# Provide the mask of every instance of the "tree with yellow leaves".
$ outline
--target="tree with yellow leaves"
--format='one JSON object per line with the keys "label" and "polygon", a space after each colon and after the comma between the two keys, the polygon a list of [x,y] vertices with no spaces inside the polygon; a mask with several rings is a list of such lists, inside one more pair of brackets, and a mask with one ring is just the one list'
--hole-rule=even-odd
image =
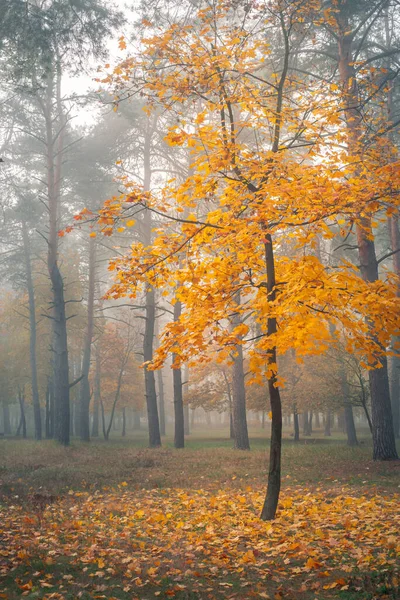
{"label": "tree with yellow leaves", "polygon": [[[297,45],[309,35],[318,14],[318,2],[270,2],[254,8],[220,0],[200,9],[195,18],[155,30],[142,40],[142,54],[126,60],[104,79],[122,92],[128,82],[148,100],[149,109],[158,104],[176,118],[166,137],[170,145],[190,150],[191,158],[190,175],[183,181],[169,180],[158,193],[144,191],[133,182],[125,182],[127,195],[109,200],[99,215],[99,224],[108,234],[116,220],[120,222],[141,210],[157,215],[160,224],[151,244],[133,243],[131,252],[110,262],[116,278],[108,297],[134,296],[147,286],[171,289],[183,307],[181,317],[166,327],[152,368],[159,368],[172,352],[177,367],[184,361],[206,362],[210,343],[219,347],[218,360],[227,362],[240,345],[248,348],[251,382],[268,384],[272,415],[270,462],[267,493],[261,518],[274,519],[280,490],[282,415],[277,356],[294,349],[297,355],[322,354],[328,346],[338,344],[342,331],[346,331],[347,350],[359,356],[369,368],[379,367],[391,334],[399,331],[400,323],[395,280],[389,273],[385,280],[365,280],[352,263],[341,259],[334,265],[325,265],[315,253],[317,239],[333,240],[344,216],[357,226],[377,212],[398,180],[392,163],[376,152],[363,158],[370,177],[360,180],[351,167],[347,178],[342,128],[338,116],[341,109],[334,87],[327,95],[325,84],[297,76],[291,66]],[[250,314],[261,332],[254,336],[243,318]],[[294,251],[285,255],[284,248],[289,239]],[[234,313],[240,317],[235,327],[229,326]],[[283,49],[272,44],[280,39]],[[235,300],[240,293],[240,306]]]}

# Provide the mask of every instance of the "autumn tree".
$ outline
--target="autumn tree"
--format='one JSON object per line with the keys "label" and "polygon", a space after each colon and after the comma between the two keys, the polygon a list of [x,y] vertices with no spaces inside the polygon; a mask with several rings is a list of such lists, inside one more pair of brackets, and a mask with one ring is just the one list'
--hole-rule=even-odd
{"label": "autumn tree", "polygon": [[[142,41],[141,55],[126,60],[103,80],[125,90],[127,77],[151,105],[161,105],[177,119],[166,138],[171,145],[190,149],[192,160],[190,173],[184,182],[168,181],[158,195],[130,184],[126,196],[109,202],[100,213],[99,222],[129,219],[131,214],[141,209],[153,212],[166,223],[149,245],[133,243],[131,253],[110,263],[117,280],[108,297],[135,296],[149,285],[177,288],[184,308],[178,320],[166,326],[153,368],[158,368],[172,350],[183,364],[193,356],[205,361],[210,342],[219,347],[219,361],[225,362],[236,345],[247,345],[252,382],[268,385],[272,414],[272,430],[268,487],[261,518],[270,519],[275,515],[279,495],[282,417],[277,357],[294,348],[299,355],[324,353],[329,345],[337,344],[342,330],[347,330],[347,351],[357,353],[372,370],[384,354],[388,336],[399,328],[394,279],[365,281],[350,262],[340,261],[333,267],[322,262],[315,252],[317,236],[330,239],[337,234],[332,228],[345,214],[358,224],[361,202],[364,214],[373,215],[376,211],[375,195],[360,187],[358,177],[347,179],[337,167],[344,159],[340,143],[344,132],[338,124],[340,108],[335,90],[327,96],[324,83],[296,75],[292,61],[295,51],[312,31],[318,15],[314,4],[296,2],[286,5],[271,3],[248,10],[225,1],[198,10],[197,18],[156,30]],[[383,197],[393,185],[393,166],[374,160],[369,164],[371,192],[379,187]],[[228,321],[236,311],[242,318],[251,313],[261,332],[254,341],[243,318],[233,330]],[[281,250],[287,237],[292,237],[298,252],[286,255]],[[188,217],[175,216],[171,209],[178,204],[181,214],[189,207]],[[234,301],[240,291],[241,303]]]}

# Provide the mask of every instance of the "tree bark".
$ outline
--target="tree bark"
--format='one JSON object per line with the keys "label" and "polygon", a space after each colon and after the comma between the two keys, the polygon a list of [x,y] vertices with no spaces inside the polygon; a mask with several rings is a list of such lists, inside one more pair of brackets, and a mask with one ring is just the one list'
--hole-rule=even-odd
{"label": "tree bark", "polygon": [[94,400],[93,403],[93,410],[92,433],[92,437],[99,437],[99,411],[100,407],[101,387],[101,349],[100,340],[97,340],[95,351],[95,369],[93,391]]}
{"label": "tree bark", "polygon": [[294,426],[294,440],[295,442],[299,442],[300,438],[299,416],[297,410],[297,408],[294,404],[293,408]]}
{"label": "tree bark", "polygon": [[308,411],[304,411],[303,414],[303,434],[304,436],[308,436],[310,435],[309,428],[309,413]]}
{"label": "tree bark", "polygon": [[[238,343],[234,350],[232,373],[232,399],[234,439],[234,448],[242,450],[250,450],[248,431],[246,409],[246,397],[244,369],[243,350],[242,344]],[[240,312],[235,312],[232,318],[232,329],[241,324]],[[240,304],[240,293],[237,293],[235,299],[238,307]]]}
{"label": "tree bark", "polygon": [[358,444],[355,425],[354,421],[353,408],[349,397],[350,395],[349,386],[346,372],[345,368],[342,363],[340,366],[340,373],[342,392],[343,397],[344,401],[344,414],[345,426],[347,437],[347,444],[350,446],[357,446]]}
{"label": "tree bark", "polygon": [[[64,445],[69,445],[70,439],[70,415],[69,372],[66,311],[65,307],[63,278],[58,266],[58,216],[60,200],[61,178],[61,171],[63,151],[65,122],[62,106],[61,91],[61,68],[58,62],[56,72],[56,85],[50,74],[47,83],[47,102],[42,104],[46,127],[47,174],[48,209],[49,219],[48,248],[47,263],[52,289],[52,311],[53,337],[52,341],[54,384],[55,414],[55,434],[58,441]],[[59,131],[55,135],[53,129],[54,124],[53,109],[54,100],[53,96],[54,86],[56,90],[57,117],[59,121]]]}
{"label": "tree bark", "polygon": [[[149,436],[149,447],[157,447],[161,446],[161,440],[157,402],[154,371],[148,369],[146,363],[144,368],[145,374],[145,390],[148,420]],[[155,296],[154,289],[148,286],[146,292],[145,311],[146,315],[143,351],[144,351],[144,362],[147,363],[151,361],[153,357],[153,344],[154,334],[155,312]]]}
{"label": "tree bark", "polygon": [[126,409],[124,406],[122,409],[122,437],[125,437],[126,435]]}
{"label": "tree bark", "polygon": [[320,427],[320,415],[318,409],[315,414],[315,425],[316,429],[319,429]]}
{"label": "tree bark", "polygon": [[[390,389],[393,417],[393,422],[395,437],[400,439],[400,360],[399,356],[393,356],[391,366],[391,385]],[[398,213],[389,218],[388,221],[392,251],[400,250],[400,241],[399,220]],[[400,252],[398,252],[393,255],[393,270],[400,279]],[[400,343],[400,338],[393,338],[393,346]],[[397,293],[398,297],[400,297],[400,284]]]}
{"label": "tree bark", "polygon": [[331,425],[332,417],[331,412],[329,409],[326,413],[326,418],[324,431],[324,435],[328,437],[332,436],[331,435]]}
{"label": "tree bark", "polygon": [[[354,34],[351,30],[348,15],[348,6],[342,1],[336,14],[338,27],[339,73],[344,92],[346,122],[348,134],[348,143],[350,152],[357,156],[362,140],[362,114],[359,109],[360,101],[352,47]],[[384,355],[380,360],[382,367],[371,369],[369,373],[369,380],[371,396],[373,435],[373,460],[392,460],[398,458],[394,433],[390,396],[387,364],[387,360]],[[376,256],[375,245],[372,235],[372,227],[370,217],[360,216],[359,221],[356,225],[356,231],[361,275],[364,281],[372,283],[379,279],[378,264]],[[373,336],[372,324],[367,323],[371,330]]]}
{"label": "tree bark", "polygon": [[88,293],[87,316],[87,328],[85,337],[82,364],[82,373],[83,377],[80,385],[79,406],[80,436],[82,441],[90,442],[90,411],[89,413],[91,395],[90,391],[89,376],[94,325],[94,308],[95,286],[96,245],[95,238],[89,238],[89,259]]}
{"label": "tree bark", "polygon": [[161,436],[166,436],[165,410],[164,387],[163,374],[163,370],[159,369],[157,373],[158,389],[158,402],[159,410],[160,428],[160,432]]}
{"label": "tree bark", "polygon": [[31,257],[29,239],[26,221],[22,218],[22,231],[24,254],[26,281],[28,294],[29,312],[30,336],[30,341],[29,345],[30,349],[31,385],[32,391],[32,401],[34,417],[35,439],[42,440],[42,426],[39,395],[37,370],[36,347],[37,334],[36,325],[36,317],[35,296],[32,276]]}
{"label": "tree bark", "polygon": [[[268,364],[272,372],[268,377],[268,388],[269,392],[272,416],[269,470],[267,491],[261,514],[261,519],[266,520],[270,520],[274,519],[276,512],[278,503],[281,484],[281,457],[282,435],[282,408],[279,388],[277,386],[276,372],[277,364],[276,348],[274,346],[269,350],[268,357]],[[267,232],[265,246],[265,260],[267,275],[267,288],[268,298],[270,302],[274,302],[276,298],[276,289],[275,267],[272,236]],[[275,317],[268,317],[267,326],[267,333],[269,337],[277,332],[277,321]]]}
{"label": "tree bark", "polygon": [[[143,342],[143,350],[145,366],[145,392],[148,418],[149,438],[149,445],[151,448],[161,446],[161,440],[154,371],[149,370],[146,363],[151,362],[153,358],[153,350],[155,326],[155,291],[149,283],[146,288],[145,299],[145,330]],[[150,190],[151,184],[151,139],[155,124],[148,121],[148,129],[145,134],[143,160],[144,168],[144,183],[143,188],[145,192]],[[152,236],[152,216],[150,210],[146,210],[144,216],[143,221],[144,243],[150,247]]]}
{"label": "tree bark", "polygon": [[26,420],[24,404],[24,396],[20,389],[18,392],[18,397],[20,409],[20,423],[18,427],[17,435],[19,435],[20,430],[22,427],[22,433],[23,439],[27,439],[27,433]]}
{"label": "tree bark", "polygon": [[[184,448],[184,416],[183,397],[182,374],[181,368],[176,366],[178,358],[176,354],[172,354],[173,378],[174,404],[174,444],[175,448]],[[180,300],[176,300],[174,307],[174,321],[178,321],[181,315],[182,307]]]}

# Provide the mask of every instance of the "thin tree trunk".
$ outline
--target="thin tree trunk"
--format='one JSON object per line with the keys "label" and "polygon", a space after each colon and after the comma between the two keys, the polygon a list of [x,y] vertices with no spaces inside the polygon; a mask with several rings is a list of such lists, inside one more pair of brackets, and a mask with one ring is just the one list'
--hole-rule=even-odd
{"label": "thin tree trunk", "polygon": [[55,432],[57,440],[64,445],[69,445],[70,437],[70,416],[69,373],[67,331],[67,323],[65,307],[63,279],[58,266],[58,216],[60,200],[61,171],[65,122],[61,102],[61,70],[58,62],[57,68],[56,95],[57,115],[60,121],[60,129],[57,134],[59,143],[55,146],[56,138],[53,131],[53,98],[54,82],[52,76],[47,81],[47,102],[43,106],[46,125],[47,173],[48,208],[49,218],[48,248],[47,263],[52,289],[52,311],[53,337],[52,342],[54,378],[55,416]]}
{"label": "thin tree trunk", "polygon": [[24,399],[24,395],[19,389],[18,393],[18,397],[20,409],[20,426],[19,424],[17,435],[19,435],[20,428],[22,428],[22,433],[23,439],[27,439],[27,433],[26,420],[24,404],[25,404]]}
{"label": "thin tree trunk", "polygon": [[303,435],[305,436],[309,436],[309,415],[308,411],[303,411]]}
{"label": "thin tree trunk", "polygon": [[[155,292],[153,287],[149,284],[146,289],[145,298],[145,329],[143,343],[143,348],[145,367],[145,390],[148,420],[149,436],[149,447],[157,447],[161,446],[161,440],[154,371],[148,369],[146,363],[151,362],[153,358],[153,349],[155,325]],[[148,121],[148,130],[146,133],[144,143],[144,184],[143,188],[145,192],[150,190],[151,182],[151,138],[156,124],[155,120],[151,125]],[[150,210],[146,210],[144,216],[143,221],[144,241],[147,246],[150,246],[152,237],[152,216]]]}
{"label": "thin tree trunk", "polygon": [[[348,15],[348,6],[342,2],[336,15],[338,27],[339,73],[345,96],[345,113],[348,135],[348,143],[350,152],[357,155],[362,139],[362,114],[359,108],[359,92],[357,82],[357,75],[354,67],[353,44],[353,36],[351,32]],[[373,435],[373,460],[392,460],[398,458],[395,440],[389,386],[387,363],[387,358],[383,355],[380,359],[382,367],[371,369],[369,373],[369,380],[371,396]],[[359,223],[356,224],[356,231],[361,275],[364,281],[372,283],[379,279],[378,264],[376,256],[375,245],[372,235],[372,227],[370,218],[360,216]],[[371,323],[367,323],[370,328],[372,329]]]}
{"label": "thin tree trunk", "polygon": [[161,436],[165,436],[166,434],[165,410],[164,388],[163,374],[163,370],[159,369],[157,373],[158,389],[158,402],[159,410],[160,428],[160,432]]}
{"label": "thin tree trunk", "polygon": [[294,427],[294,440],[295,442],[299,442],[300,438],[299,416],[298,414],[296,405],[293,406]]}
{"label": "thin tree trunk", "polygon": [[102,400],[102,398],[100,395],[100,402],[102,421],[102,426],[103,436],[106,441],[108,441],[108,433],[110,432],[107,432],[105,417],[105,413],[104,404]]}
{"label": "thin tree trunk", "polygon": [[332,419],[330,410],[329,409],[326,413],[325,427],[324,431],[324,435],[330,437],[331,435],[331,421]]}
{"label": "thin tree trunk", "polygon": [[126,435],[126,409],[124,406],[122,409],[122,437],[125,437]]}
{"label": "thin tree trunk", "polygon": [[126,367],[126,359],[120,369],[118,377],[117,386],[115,395],[110,416],[109,423],[106,432],[105,439],[108,440],[109,436],[114,420],[116,406],[119,399],[123,376],[125,365]]}
{"label": "thin tree trunk", "polygon": [[[174,406],[174,444],[175,448],[184,448],[184,414],[183,399],[182,376],[182,371],[180,367],[176,367],[178,358],[176,354],[172,354],[173,376]],[[180,301],[176,300],[174,307],[174,321],[178,321],[180,317],[182,306]]]}
{"label": "thin tree trunk", "polygon": [[101,344],[100,340],[97,340],[95,351],[95,369],[93,391],[94,402],[93,403],[93,410],[92,433],[92,437],[99,437],[99,411],[100,407],[101,387]]}
{"label": "thin tree trunk", "polygon": [[80,386],[79,404],[80,428],[80,434],[81,440],[86,442],[90,441],[90,400],[91,396],[90,391],[89,376],[94,325],[94,308],[95,286],[96,247],[96,243],[95,238],[89,238],[88,291],[87,318],[87,328],[85,337],[82,364],[82,373],[83,377]]}
{"label": "thin tree trunk", "polygon": [[[268,388],[269,392],[272,416],[269,471],[267,491],[261,514],[261,519],[266,520],[270,520],[274,519],[276,513],[279,497],[281,482],[281,456],[282,434],[282,408],[279,388],[277,387],[276,370],[275,372],[277,361],[276,348],[272,347],[269,351],[268,356],[268,363],[273,371],[273,374],[268,377]],[[265,253],[265,259],[267,275],[267,288],[268,298],[270,302],[274,302],[276,297],[275,284],[276,286],[274,254],[272,238],[270,234],[266,234]],[[277,333],[277,323],[276,318],[269,317],[267,324],[267,331],[268,337]]]}
{"label": "thin tree trunk", "polygon": [[[234,349],[234,354],[232,372],[232,397],[233,419],[233,426],[235,435],[234,440],[234,448],[242,450],[250,450],[248,431],[246,409],[246,397],[244,369],[243,350],[242,344],[238,343]],[[241,321],[240,313],[236,311],[232,318],[232,330],[240,325]],[[237,293],[235,299],[238,307],[240,304],[240,293]]]}
{"label": "thin tree trunk", "polygon": [[344,401],[344,414],[345,426],[347,437],[347,444],[350,446],[357,446],[358,444],[354,420],[353,409],[349,396],[350,396],[349,385],[347,380],[347,376],[345,368],[343,364],[340,364],[340,372],[342,392],[343,397]]}
{"label": "thin tree trunk", "polygon": [[[157,447],[161,446],[161,439],[159,421],[154,371],[150,370],[145,365],[145,388],[149,434],[149,447]],[[153,343],[154,333],[155,311],[155,295],[154,290],[149,285],[146,292],[146,306],[145,310],[146,314],[144,340],[144,359],[145,363],[150,362],[153,357]]]}
{"label": "thin tree trunk", "polygon": [[32,275],[30,247],[26,221],[22,218],[22,231],[24,254],[26,281],[28,294],[29,312],[30,336],[30,361],[31,377],[32,401],[34,417],[35,439],[42,440],[42,426],[39,395],[37,370],[36,347],[37,332],[36,329],[36,317],[35,296]]}
{"label": "thin tree trunk", "polygon": [[[230,439],[235,440],[235,432],[233,414],[233,410],[232,391],[230,382],[226,372],[224,368],[221,368],[224,379],[226,388],[226,392],[228,397],[229,417],[230,435]],[[234,444],[235,447],[235,441]]]}

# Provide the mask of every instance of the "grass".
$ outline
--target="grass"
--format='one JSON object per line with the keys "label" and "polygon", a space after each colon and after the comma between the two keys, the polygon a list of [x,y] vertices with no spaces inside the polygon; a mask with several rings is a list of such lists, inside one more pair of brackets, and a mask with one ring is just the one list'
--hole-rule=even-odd
{"label": "grass", "polygon": [[[398,554],[389,548],[387,564],[382,561],[382,552],[371,555],[371,570],[355,561],[358,540],[343,529],[340,520],[330,528],[330,536],[342,536],[345,549],[350,538],[354,547],[348,556],[330,559],[330,551],[319,547],[322,526],[312,525],[315,511],[309,507],[303,522],[306,528],[310,522],[310,543],[293,553],[270,554],[264,547],[247,563],[238,563],[237,552],[249,552],[243,536],[247,527],[255,540],[259,540],[259,507],[266,485],[268,467],[267,442],[264,431],[252,430],[251,452],[234,451],[222,430],[192,433],[184,450],[175,450],[168,436],[162,449],[151,450],[145,447],[147,439],[144,431],[123,439],[114,437],[107,443],[99,440],[86,445],[74,440],[70,448],[59,447],[55,442],[7,439],[0,440],[0,598],[59,598],[64,600],[102,598],[128,600],[177,598],[181,600],[268,598],[272,600],[340,598],[348,600],[398,599]],[[376,498],[395,514],[398,506],[394,501],[400,490],[400,462],[372,462],[370,440],[356,448],[348,448],[339,434],[326,441],[320,433],[296,445],[287,433],[283,447],[282,498],[298,498],[300,509],[280,507],[275,544],[282,546],[284,530],[296,542],[296,510],[302,510],[303,498],[311,497],[329,516],[329,504],[341,508],[338,498]],[[146,514],[141,525],[133,524],[136,542],[128,541],[142,556],[138,566],[135,552],[130,551],[135,568],[132,572],[119,566],[126,548],[126,522],[136,510],[136,504],[143,507]],[[327,589],[321,576],[303,571],[308,551],[312,556],[325,553],[328,582],[342,581],[344,572],[346,584]],[[92,543],[110,545],[104,555],[112,566],[101,575],[98,559],[86,559]],[[213,553],[229,538],[232,530],[238,531],[238,541],[230,546],[226,558],[213,558]],[[206,506],[220,497],[225,507],[218,515],[218,525]],[[354,562],[355,572],[340,571],[341,560]],[[393,535],[389,529],[381,534],[381,545]],[[54,559],[49,560],[44,548],[54,548]],[[157,576],[144,576],[157,563]],[[360,537],[360,548],[368,549],[370,542]],[[7,547],[11,538],[14,553],[11,557]],[[1,518],[10,525],[8,531],[2,528]],[[361,507],[352,520],[362,519]],[[175,530],[183,522],[189,531]],[[167,510],[171,511],[171,522],[164,519]],[[169,539],[176,539],[175,546],[168,549]],[[167,506],[161,518],[158,507]],[[269,564],[276,564],[276,573],[269,569]],[[85,513],[87,501],[94,505]],[[286,529],[293,518],[293,529]],[[270,573],[264,580],[259,573]],[[108,526],[109,536],[103,533]]]}

